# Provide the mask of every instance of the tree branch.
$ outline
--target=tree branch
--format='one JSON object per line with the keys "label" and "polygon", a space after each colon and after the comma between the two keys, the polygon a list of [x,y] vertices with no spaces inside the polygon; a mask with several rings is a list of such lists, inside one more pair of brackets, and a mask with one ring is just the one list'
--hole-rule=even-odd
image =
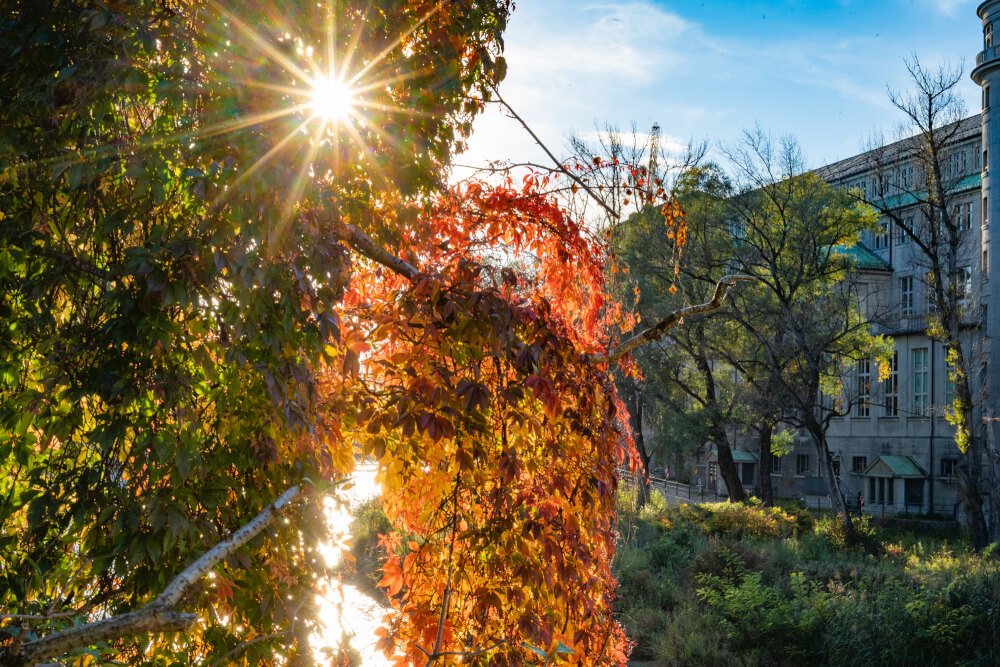
{"label": "tree branch", "polygon": [[338,236],[354,250],[364,256],[411,280],[415,278],[420,272],[418,268],[393,254],[376,244],[374,240],[354,225],[350,224],[342,224],[337,232]]}
{"label": "tree branch", "polygon": [[731,275],[722,277],[716,284],[712,299],[707,302],[690,306],[673,311],[658,323],[628,339],[606,354],[600,355],[592,355],[591,359],[596,363],[601,363],[617,361],[630,352],[643,345],[659,339],[669,330],[681,324],[684,318],[715,311],[721,308],[731,286],[738,282],[748,282],[756,279],[745,275]]}
{"label": "tree branch", "polygon": [[174,578],[157,598],[140,609],[82,625],[23,644],[18,652],[11,654],[0,652],[0,665],[15,667],[34,665],[80,648],[115,639],[145,633],[173,632],[188,629],[197,618],[197,614],[177,612],[173,609],[191,587],[224,558],[234,552],[257,535],[274,519],[276,515],[297,497],[300,490],[298,486],[292,486],[254,518],[193,562]]}
{"label": "tree branch", "polygon": [[494,86],[493,91],[498,103],[506,109],[513,119],[517,121],[533,140],[546,154],[552,161],[558,171],[566,175],[580,187],[595,201],[615,220],[619,219],[619,214],[600,197],[596,194],[588,184],[559,161],[551,151],[541,140],[526,122],[500,94],[498,89]]}

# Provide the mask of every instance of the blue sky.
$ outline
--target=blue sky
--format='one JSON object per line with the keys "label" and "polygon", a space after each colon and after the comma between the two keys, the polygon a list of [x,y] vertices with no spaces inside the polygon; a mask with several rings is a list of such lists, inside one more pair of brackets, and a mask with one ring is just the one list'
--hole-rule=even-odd
{"label": "blue sky", "polygon": [[[745,2],[730,0],[636,0],[625,2],[577,0],[518,0],[505,40],[510,72],[500,91],[558,155],[564,153],[570,131],[586,133],[607,121],[626,128],[634,122],[644,132],[657,120],[671,141],[708,140],[713,147],[735,143],[743,131],[758,124],[772,133],[795,135],[812,167],[856,154],[875,131],[892,137],[902,118],[889,104],[885,87],[907,88],[904,58],[915,54],[924,64],[963,63],[966,73],[960,89],[971,114],[979,110],[979,92],[967,76],[982,45],[981,24],[975,12],[979,0],[796,0]],[[490,159],[541,160],[529,137],[514,123],[493,111],[479,120],[464,163],[481,164]]]}

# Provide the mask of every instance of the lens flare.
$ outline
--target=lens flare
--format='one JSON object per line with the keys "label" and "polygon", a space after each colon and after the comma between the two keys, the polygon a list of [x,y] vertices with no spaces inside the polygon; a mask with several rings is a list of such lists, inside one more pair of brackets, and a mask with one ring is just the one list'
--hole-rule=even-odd
{"label": "lens flare", "polygon": [[357,103],[356,93],[350,86],[340,79],[335,77],[319,77],[310,81],[310,103],[314,114],[328,123],[340,122],[348,119]]}

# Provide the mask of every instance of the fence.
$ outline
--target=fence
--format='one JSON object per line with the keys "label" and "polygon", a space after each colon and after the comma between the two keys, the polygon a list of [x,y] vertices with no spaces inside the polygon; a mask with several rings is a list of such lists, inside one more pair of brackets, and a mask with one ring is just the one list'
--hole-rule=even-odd
{"label": "fence", "polygon": [[[935,503],[928,512],[925,504],[905,504],[900,507],[876,503],[866,503],[863,508],[864,513],[873,516],[903,518],[935,516],[955,520],[959,518],[960,507],[960,503]],[[692,485],[650,475],[650,486],[661,492],[668,501],[695,502],[720,502],[728,499],[728,495],[710,491],[699,485]],[[820,512],[833,510],[829,497],[816,495],[799,498],[808,509]],[[637,482],[635,476],[626,471],[620,471],[620,480],[634,486]],[[847,509],[857,512],[861,509],[853,497],[847,497]],[[754,492],[750,489],[745,489],[749,494]]]}

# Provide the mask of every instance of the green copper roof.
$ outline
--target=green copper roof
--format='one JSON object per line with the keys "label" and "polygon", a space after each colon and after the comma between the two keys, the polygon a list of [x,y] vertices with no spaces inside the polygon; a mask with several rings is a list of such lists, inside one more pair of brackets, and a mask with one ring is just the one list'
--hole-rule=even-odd
{"label": "green copper roof", "polygon": [[[758,458],[754,453],[741,450],[733,449],[732,454],[734,462],[739,463],[752,463],[757,462]],[[718,454],[717,448],[713,446],[710,453],[717,458]]]}
{"label": "green copper roof", "polygon": [[[917,199],[913,194],[905,193],[905,194],[889,197],[873,202],[878,208],[885,209],[896,209],[912,205],[918,203]],[[966,176],[956,183],[947,187],[948,193],[956,193],[972,189],[977,189],[981,187],[981,173],[977,172]]]}
{"label": "green copper roof", "polygon": [[859,242],[852,247],[837,246],[834,248],[837,252],[845,255],[852,263],[856,268],[864,270],[887,271],[892,271],[891,265],[885,260],[865,246],[863,243]]}
{"label": "green copper roof", "polygon": [[912,478],[922,478],[927,476],[926,472],[908,456],[896,455],[882,455],[865,470],[865,476]]}

